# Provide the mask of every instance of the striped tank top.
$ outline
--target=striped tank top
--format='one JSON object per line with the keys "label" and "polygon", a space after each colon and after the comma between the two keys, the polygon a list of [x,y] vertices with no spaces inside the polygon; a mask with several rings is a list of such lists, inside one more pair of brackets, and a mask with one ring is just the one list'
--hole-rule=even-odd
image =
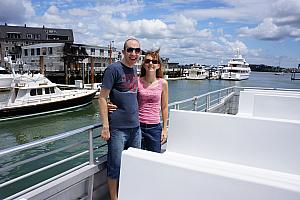
{"label": "striped tank top", "polygon": [[137,97],[138,95],[139,115],[139,119],[141,123],[150,124],[156,124],[160,123],[161,98],[162,90],[163,79],[159,78],[155,83],[149,86],[146,85],[148,84],[141,79],[143,78],[139,78],[138,83],[138,92]]}

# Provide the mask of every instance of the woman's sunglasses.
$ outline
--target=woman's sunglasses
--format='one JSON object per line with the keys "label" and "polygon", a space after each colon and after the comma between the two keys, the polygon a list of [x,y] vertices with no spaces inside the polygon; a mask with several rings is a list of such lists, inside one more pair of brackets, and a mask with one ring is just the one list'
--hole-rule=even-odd
{"label": "woman's sunglasses", "polygon": [[131,52],[135,51],[135,53],[140,53],[141,49],[139,48],[134,48],[130,47],[125,50],[129,53],[133,53]]}
{"label": "woman's sunglasses", "polygon": [[157,60],[145,59],[145,63],[148,64],[151,62],[153,64],[159,64],[159,61]]}

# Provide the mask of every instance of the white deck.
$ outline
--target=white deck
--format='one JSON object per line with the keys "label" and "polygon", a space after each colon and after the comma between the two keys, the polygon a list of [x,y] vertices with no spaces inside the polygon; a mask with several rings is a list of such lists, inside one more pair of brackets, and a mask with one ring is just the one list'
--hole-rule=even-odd
{"label": "white deck", "polygon": [[[223,114],[218,114],[188,111],[171,110],[170,117],[168,145],[165,154],[159,154],[136,149],[130,149],[123,152],[119,196],[121,200],[149,199],[170,199],[174,200],[191,199],[222,200],[226,199],[235,200],[263,200],[267,199],[286,200],[300,200],[300,144],[300,120],[292,118],[287,119],[277,118],[265,115],[261,117],[250,115],[239,115],[235,116]],[[259,101],[269,101],[269,93],[265,99],[259,99]],[[262,105],[253,103],[254,109]],[[297,95],[295,95],[295,102],[299,102]],[[280,100],[286,100],[285,95]]]}

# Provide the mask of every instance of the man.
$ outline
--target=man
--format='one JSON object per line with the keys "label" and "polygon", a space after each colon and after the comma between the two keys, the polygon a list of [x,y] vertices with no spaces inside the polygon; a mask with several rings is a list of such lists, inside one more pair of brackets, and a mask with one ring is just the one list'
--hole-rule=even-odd
{"label": "man", "polygon": [[[100,114],[103,125],[101,135],[101,139],[108,141],[108,152],[107,165],[108,187],[111,199],[112,200],[117,200],[117,192],[119,175],[120,171],[121,155],[122,151],[130,147],[141,148],[141,133],[139,125],[137,96],[138,80],[136,69],[134,66],[138,59],[141,51],[139,40],[131,38],[126,40],[122,52],[124,56],[122,60],[108,66],[104,73],[102,85],[99,97]],[[108,114],[107,103],[107,98],[109,95],[110,101],[118,107],[115,112]]]}

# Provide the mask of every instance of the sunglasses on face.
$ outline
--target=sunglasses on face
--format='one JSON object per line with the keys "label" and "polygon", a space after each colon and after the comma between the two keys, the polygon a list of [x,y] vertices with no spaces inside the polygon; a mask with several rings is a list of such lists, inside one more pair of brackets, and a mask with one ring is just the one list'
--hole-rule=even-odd
{"label": "sunglasses on face", "polygon": [[153,64],[159,64],[159,61],[157,60],[145,59],[145,63],[148,64],[151,62]]}
{"label": "sunglasses on face", "polygon": [[141,49],[139,48],[134,48],[130,47],[126,49],[127,53],[132,53],[134,51],[136,53],[140,53]]}

